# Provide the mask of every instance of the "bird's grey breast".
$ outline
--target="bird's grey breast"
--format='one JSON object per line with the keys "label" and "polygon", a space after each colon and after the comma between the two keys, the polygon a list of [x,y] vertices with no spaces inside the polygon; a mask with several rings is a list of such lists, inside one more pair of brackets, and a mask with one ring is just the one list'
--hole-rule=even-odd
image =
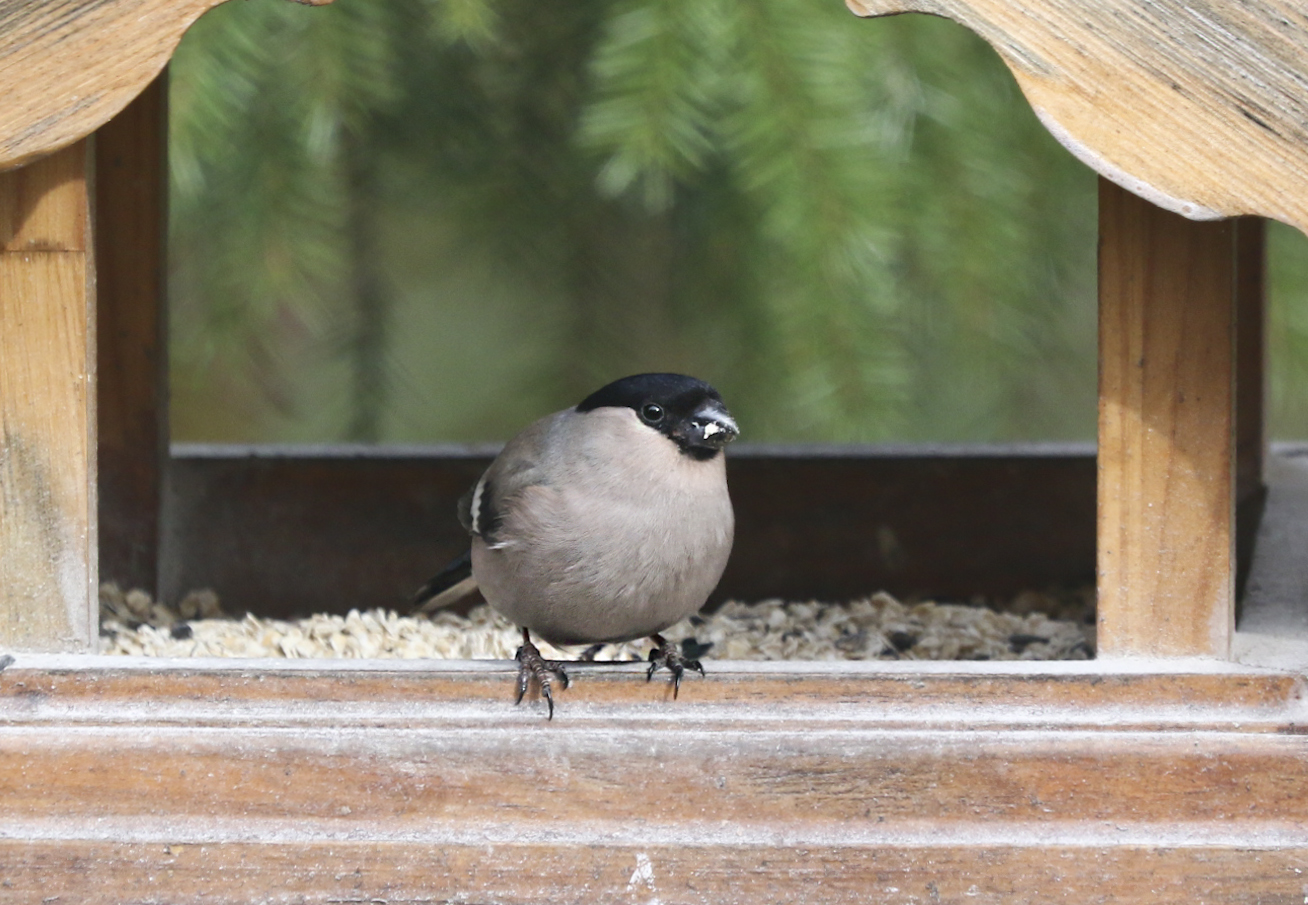
{"label": "bird's grey breast", "polygon": [[734,523],[722,455],[703,462],[681,453],[673,442],[639,422],[630,409],[604,408],[583,414],[567,411],[551,417],[538,439],[537,472],[531,485],[515,489],[511,506],[507,505],[497,550],[474,547],[474,567],[489,601],[505,615],[552,641],[565,642],[624,640],[654,633],[700,609],[720,578],[732,545]]}

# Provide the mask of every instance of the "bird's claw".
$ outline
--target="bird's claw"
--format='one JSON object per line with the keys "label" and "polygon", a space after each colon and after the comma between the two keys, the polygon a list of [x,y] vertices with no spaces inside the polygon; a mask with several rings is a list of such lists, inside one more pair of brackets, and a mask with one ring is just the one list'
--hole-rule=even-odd
{"label": "bird's claw", "polygon": [[682,677],[687,669],[694,670],[704,677],[705,672],[699,659],[688,659],[672,645],[660,637],[655,636],[657,646],[650,651],[649,658],[650,664],[647,671],[647,682],[651,680],[660,667],[666,667],[672,674],[673,696],[675,700],[678,696]]}
{"label": "bird's claw", "polygon": [[544,659],[536,645],[526,641],[518,650],[515,657],[519,663],[515,704],[520,704],[529,689],[533,679],[537,682],[548,705],[548,719],[553,720],[554,704],[552,693],[552,677],[556,677],[565,689],[570,688],[570,679],[561,662]]}

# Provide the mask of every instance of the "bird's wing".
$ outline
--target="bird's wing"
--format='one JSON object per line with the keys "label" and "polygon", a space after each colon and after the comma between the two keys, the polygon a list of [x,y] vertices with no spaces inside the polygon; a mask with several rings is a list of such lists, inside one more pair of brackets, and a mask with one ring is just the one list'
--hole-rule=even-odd
{"label": "bird's wing", "polygon": [[550,416],[535,423],[513,438],[472,488],[458,502],[459,521],[471,535],[481,537],[488,546],[494,547],[503,542],[506,514],[513,501],[532,486],[548,483],[548,470],[544,465],[548,445],[555,427],[566,412]]}
{"label": "bird's wing", "polygon": [[[503,540],[505,506],[529,488],[545,481],[546,470],[540,465],[552,428],[564,412],[537,421],[511,440],[474,486],[459,499],[457,509],[459,521],[471,535],[480,537],[492,547]],[[470,553],[464,553],[427,582],[413,597],[413,611],[427,613],[456,604],[479,592],[476,580],[472,575]]]}

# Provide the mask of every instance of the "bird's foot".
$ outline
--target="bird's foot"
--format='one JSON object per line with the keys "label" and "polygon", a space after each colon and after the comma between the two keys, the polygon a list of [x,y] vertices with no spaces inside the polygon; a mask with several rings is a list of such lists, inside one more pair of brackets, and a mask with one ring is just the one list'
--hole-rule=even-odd
{"label": "bird's foot", "polygon": [[533,680],[537,683],[548,706],[548,719],[552,719],[554,711],[554,703],[552,693],[552,679],[557,677],[565,690],[569,687],[570,681],[562,662],[544,659],[539,650],[531,641],[524,629],[524,644],[517,650],[516,657],[519,664],[515,705],[521,703]]}
{"label": "bird's foot", "polygon": [[672,673],[673,697],[677,698],[682,677],[687,669],[694,670],[704,677],[705,672],[699,659],[691,659],[678,650],[673,643],[658,634],[650,636],[657,646],[649,652],[650,665],[647,671],[647,681],[652,680],[654,674],[661,667],[667,668]]}

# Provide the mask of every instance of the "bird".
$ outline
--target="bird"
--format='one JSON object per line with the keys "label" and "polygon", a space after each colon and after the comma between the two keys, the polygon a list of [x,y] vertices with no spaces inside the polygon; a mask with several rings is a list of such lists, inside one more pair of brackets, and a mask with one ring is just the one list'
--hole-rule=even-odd
{"label": "bird", "polygon": [[647,681],[662,667],[671,673],[675,698],[686,668],[705,674],[701,662],[686,657],[659,633],[701,609],[723,575],[734,540],[734,512],[727,486],[724,450],[740,431],[717,390],[703,380],[676,373],[642,373],[612,381],[572,407],[541,418],[512,438],[458,504],[458,518],[470,536],[470,550],[424,585],[414,598],[419,611],[429,611],[474,589],[521,630],[516,704],[535,681],[554,716],[553,678],[566,689],[570,682],[562,661],[544,660],[532,636],[560,645],[590,645],[589,655],[605,644],[651,638]]}

